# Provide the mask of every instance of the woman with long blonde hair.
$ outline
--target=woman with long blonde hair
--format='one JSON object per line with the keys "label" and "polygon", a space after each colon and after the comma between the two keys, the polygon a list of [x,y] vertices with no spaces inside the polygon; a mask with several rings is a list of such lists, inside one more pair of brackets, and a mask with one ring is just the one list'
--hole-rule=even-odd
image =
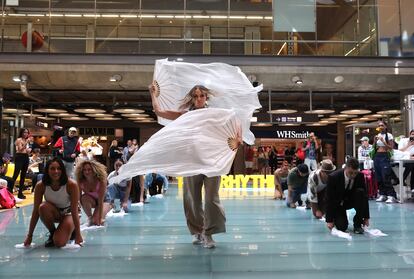
{"label": "woman with long blonde hair", "polygon": [[[94,160],[84,160],[80,161],[75,170],[76,179],[81,193],[81,197],[80,199],[82,207],[87,216],[89,221],[89,225],[102,225],[104,221],[103,210],[103,204],[107,186],[107,176],[106,167],[102,164]],[[92,208],[96,208],[95,209],[92,214]]]}

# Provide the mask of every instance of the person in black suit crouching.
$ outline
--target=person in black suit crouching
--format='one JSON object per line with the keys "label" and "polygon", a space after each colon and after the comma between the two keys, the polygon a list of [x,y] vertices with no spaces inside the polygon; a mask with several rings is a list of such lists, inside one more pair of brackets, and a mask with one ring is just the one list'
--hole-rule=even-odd
{"label": "person in black suit crouching", "polygon": [[335,227],[341,231],[346,231],[348,227],[348,221],[346,211],[348,209],[354,208],[356,213],[353,219],[354,227],[354,233],[363,234],[363,230],[362,225],[369,226],[369,211],[368,200],[365,182],[363,174],[359,172],[359,163],[357,159],[351,157],[347,160],[345,168],[335,171],[328,176],[327,193],[327,208],[326,217],[327,227],[331,230]]}

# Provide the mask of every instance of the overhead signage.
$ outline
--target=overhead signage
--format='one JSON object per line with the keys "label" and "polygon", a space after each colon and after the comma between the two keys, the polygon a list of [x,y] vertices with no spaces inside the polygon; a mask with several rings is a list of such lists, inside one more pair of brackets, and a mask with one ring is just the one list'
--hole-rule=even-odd
{"label": "overhead signage", "polygon": [[310,133],[309,131],[302,131],[302,132],[286,130],[277,130],[275,134],[275,138],[286,139],[305,139],[309,137]]}
{"label": "overhead signage", "polygon": [[[271,118],[272,123],[302,123],[309,123],[318,122],[319,120],[318,116],[315,114],[273,114],[272,113]],[[258,115],[258,122],[269,122],[269,114],[260,114],[262,115]]]}

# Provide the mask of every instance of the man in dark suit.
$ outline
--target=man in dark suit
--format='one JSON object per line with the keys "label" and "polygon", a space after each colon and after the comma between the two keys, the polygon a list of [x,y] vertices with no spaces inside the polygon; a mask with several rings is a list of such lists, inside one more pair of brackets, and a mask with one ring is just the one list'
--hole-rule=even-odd
{"label": "man in dark suit", "polygon": [[369,209],[365,181],[363,174],[359,172],[359,163],[357,159],[353,158],[348,158],[345,169],[341,169],[334,172],[328,176],[327,195],[327,208],[326,217],[327,227],[331,230],[334,226],[341,231],[346,231],[348,227],[348,221],[346,211],[348,209],[354,208],[356,210],[356,214],[353,220],[354,226],[354,233],[363,234],[362,225],[369,226]]}

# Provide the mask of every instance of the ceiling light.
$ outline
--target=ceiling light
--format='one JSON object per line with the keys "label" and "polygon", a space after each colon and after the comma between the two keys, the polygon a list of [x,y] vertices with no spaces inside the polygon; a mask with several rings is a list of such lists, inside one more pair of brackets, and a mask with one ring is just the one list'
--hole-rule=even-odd
{"label": "ceiling light", "polygon": [[3,115],[2,120],[15,120],[15,117],[9,116],[4,116]]}
{"label": "ceiling light", "polygon": [[353,118],[352,121],[372,121],[376,119],[365,117],[361,117],[359,118]]}
{"label": "ceiling light", "polygon": [[322,118],[321,121],[344,121],[345,119],[346,118],[331,117],[327,118]]}
{"label": "ceiling light", "polygon": [[13,81],[18,82],[27,82],[28,80],[28,75],[26,74],[19,74],[21,75],[16,75],[12,77]]}
{"label": "ceiling light", "polygon": [[380,118],[384,117],[384,115],[378,114],[372,114],[368,115],[364,115],[364,117],[375,118]]}
{"label": "ceiling light", "polygon": [[96,120],[100,120],[111,121],[116,120],[120,120],[123,118],[117,117],[98,117],[94,119]]}
{"label": "ceiling light", "polygon": [[116,74],[112,76],[109,78],[110,83],[111,82],[120,82],[122,80],[122,76],[118,74]]}
{"label": "ceiling light", "polygon": [[55,120],[56,118],[44,116],[39,116],[41,117],[36,117],[39,119],[49,121]]}
{"label": "ceiling light", "polygon": [[309,110],[304,112],[304,113],[309,114],[326,114],[335,113],[335,111],[334,110],[326,109],[316,109],[312,110]]}
{"label": "ceiling light", "polygon": [[298,123],[286,123],[282,124],[278,124],[278,126],[300,126],[300,124]]}
{"label": "ceiling light", "polygon": [[150,116],[147,114],[135,113],[131,113],[129,114],[120,114],[124,117],[129,118],[146,118]]}
{"label": "ceiling light", "polygon": [[42,115],[41,114],[29,113],[25,113],[21,114],[22,116],[27,117],[41,117]]}
{"label": "ceiling light", "polygon": [[144,113],[145,111],[141,109],[131,108],[117,108],[119,109],[115,109],[112,111],[119,113],[131,114],[135,114]]}
{"label": "ceiling light", "polygon": [[366,109],[352,109],[350,110],[346,110],[339,112],[342,114],[353,114],[357,115],[362,114],[367,114],[371,113],[371,111]]}
{"label": "ceiling light", "polygon": [[291,79],[292,82],[297,85],[302,85],[303,83],[303,79],[302,81],[301,77],[297,76],[293,76]]}
{"label": "ceiling light", "polygon": [[353,120],[352,121],[348,121],[342,123],[344,124],[354,124],[359,123],[359,121]]}
{"label": "ceiling light", "polygon": [[115,116],[113,114],[101,113],[94,113],[92,114],[86,114],[85,116],[94,118],[101,117],[101,118],[104,117],[111,117]]}
{"label": "ceiling light", "polygon": [[255,123],[253,124],[252,125],[252,126],[259,127],[270,127],[274,124],[270,123]]}
{"label": "ceiling light", "polygon": [[3,111],[3,113],[8,113],[19,114],[28,113],[29,111],[25,109],[8,108],[7,108],[4,108]]}
{"label": "ceiling light", "polygon": [[377,114],[384,115],[400,114],[401,114],[401,110],[385,110],[383,111],[378,111]]}
{"label": "ceiling light", "polygon": [[333,124],[337,122],[333,120],[322,120],[317,123],[326,124]]}
{"label": "ceiling light", "polygon": [[306,124],[306,126],[326,126],[329,124],[323,123],[309,123],[311,124]]}
{"label": "ceiling light", "polygon": [[333,114],[335,115],[330,115],[330,117],[347,118],[350,118],[355,116],[356,115],[342,114]]}
{"label": "ceiling light", "polygon": [[343,82],[344,81],[344,77],[339,75],[340,76],[336,76],[334,79],[335,83],[337,83],[338,84]]}
{"label": "ceiling light", "polygon": [[74,121],[82,121],[89,120],[89,118],[83,117],[66,117],[62,118],[63,120]]}
{"label": "ceiling light", "polygon": [[298,110],[290,109],[276,109],[274,110],[268,111],[268,113],[273,114],[290,114],[298,112],[296,111]]}
{"label": "ceiling light", "polygon": [[34,110],[37,112],[48,113],[67,113],[67,111],[63,109],[47,108],[39,108]]}
{"label": "ceiling light", "polygon": [[102,109],[88,108],[77,108],[79,109],[74,109],[75,112],[82,113],[90,113],[88,114],[95,113],[105,113],[106,111]]}
{"label": "ceiling light", "polygon": [[394,117],[389,118],[394,121],[401,121],[401,119],[402,121],[401,116],[398,116]]}
{"label": "ceiling light", "polygon": [[76,117],[80,116],[78,114],[68,113],[53,113],[49,114],[50,116],[57,117]]}

